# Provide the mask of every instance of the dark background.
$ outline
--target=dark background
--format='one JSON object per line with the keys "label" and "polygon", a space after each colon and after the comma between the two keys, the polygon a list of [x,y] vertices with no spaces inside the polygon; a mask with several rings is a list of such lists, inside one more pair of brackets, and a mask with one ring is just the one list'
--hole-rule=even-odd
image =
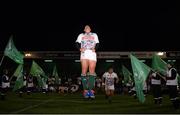
{"label": "dark background", "polygon": [[0,3],[0,51],[3,51],[7,43],[10,36],[13,35],[15,44],[18,50],[26,51],[30,50],[45,51],[53,50],[58,51],[62,51],[77,50],[74,46],[75,41],[78,35],[82,32],[85,25],[88,24],[92,27],[92,31],[98,34],[100,42],[100,51],[158,51],[162,50],[164,51],[168,50],[170,51],[175,50],[179,51],[178,46],[180,44],[177,40],[178,36],[176,28],[177,24],[176,13],[176,1],[172,0],[166,1],[167,0],[161,1],[145,1],[147,0],[141,1],[120,1],[116,0],[116,2],[112,0],[108,2],[102,1],[82,1],[72,0],[70,1],[49,2],[41,1],[37,2],[33,1],[28,1],[24,2],[22,1],[18,3],[16,2]]}

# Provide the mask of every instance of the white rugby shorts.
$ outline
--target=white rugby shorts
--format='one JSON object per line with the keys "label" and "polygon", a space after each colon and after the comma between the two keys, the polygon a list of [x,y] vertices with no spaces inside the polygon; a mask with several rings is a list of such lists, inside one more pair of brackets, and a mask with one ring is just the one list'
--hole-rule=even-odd
{"label": "white rugby shorts", "polygon": [[106,91],[109,90],[115,90],[114,85],[109,86],[105,85],[105,89]]}
{"label": "white rugby shorts", "polygon": [[80,59],[86,59],[90,60],[97,61],[96,52],[94,52],[91,50],[84,50],[86,51],[82,52],[81,53]]}

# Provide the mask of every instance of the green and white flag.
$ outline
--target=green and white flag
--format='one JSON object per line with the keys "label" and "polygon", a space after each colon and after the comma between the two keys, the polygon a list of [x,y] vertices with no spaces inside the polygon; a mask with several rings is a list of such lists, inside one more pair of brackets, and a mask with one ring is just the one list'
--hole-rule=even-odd
{"label": "green and white flag", "polygon": [[16,82],[15,80],[15,84],[13,90],[14,91],[15,91],[23,87],[24,86],[23,73],[23,66],[24,65],[20,64],[15,71],[13,75],[13,76],[17,77]]}
{"label": "green and white flag", "polygon": [[161,73],[161,74],[166,75],[166,72],[168,68],[167,67],[167,63],[158,56],[159,55],[154,54],[152,58],[152,69],[156,70]]}
{"label": "green and white flag", "polygon": [[56,84],[58,84],[59,80],[59,75],[58,74],[56,64],[53,69],[53,71],[52,76],[56,78],[55,79]]}
{"label": "green and white flag", "polygon": [[124,78],[124,83],[127,83],[132,80],[131,78],[132,74],[123,64],[122,67],[122,71]]}
{"label": "green and white flag", "polygon": [[23,64],[23,61],[24,55],[19,52],[15,46],[13,41],[12,36],[11,36],[7,45],[6,46],[5,50],[4,51],[4,55],[8,57],[14,61],[19,64]]}
{"label": "green and white flag", "polygon": [[[46,83],[46,82],[48,78],[47,77],[44,71],[43,70],[35,61],[32,62],[32,66],[31,66],[30,73],[33,76],[37,77],[38,83],[39,86],[44,87],[44,83]],[[41,76],[43,76],[41,77]],[[43,77],[43,79],[42,78]],[[43,80],[43,81],[42,81]]]}
{"label": "green and white flag", "polygon": [[[167,67],[167,63],[157,55],[155,54],[154,53],[152,60],[152,67],[153,69],[158,71],[159,72],[164,75],[164,78],[166,76],[166,72],[168,68]],[[180,83],[180,76],[177,72],[177,75],[178,83]]]}
{"label": "green and white flag", "polygon": [[145,101],[145,99],[143,91],[143,87],[149,73],[151,69],[150,67],[149,67],[134,56],[131,54],[130,53],[131,62],[133,73],[134,80],[135,84],[135,88],[137,96],[140,102],[144,103]]}

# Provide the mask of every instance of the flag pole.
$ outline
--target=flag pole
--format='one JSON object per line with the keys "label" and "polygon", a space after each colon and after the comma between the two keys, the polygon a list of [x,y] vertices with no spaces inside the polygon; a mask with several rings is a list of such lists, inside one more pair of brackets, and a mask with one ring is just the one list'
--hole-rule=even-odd
{"label": "flag pole", "polygon": [[160,73],[155,71],[156,70],[151,69],[152,71],[157,73],[164,81],[166,81],[166,77],[165,79]]}
{"label": "flag pole", "polygon": [[1,58],[0,67],[3,61],[5,56],[3,54],[3,57]]}
{"label": "flag pole", "polygon": [[12,75],[9,80],[11,83],[11,81],[14,76]]}

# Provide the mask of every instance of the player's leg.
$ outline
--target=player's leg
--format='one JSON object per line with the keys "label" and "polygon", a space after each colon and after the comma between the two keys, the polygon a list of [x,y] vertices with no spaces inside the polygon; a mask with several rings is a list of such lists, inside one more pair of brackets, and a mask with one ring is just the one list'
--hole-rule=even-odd
{"label": "player's leg", "polygon": [[106,92],[106,96],[109,97],[110,95],[110,91],[111,90],[107,89],[104,91]]}
{"label": "player's leg", "polygon": [[114,96],[114,89],[110,90],[110,95],[113,96]]}
{"label": "player's leg", "polygon": [[82,70],[81,77],[83,88],[83,96],[86,98],[90,97],[87,95],[88,91],[87,77],[86,75],[88,68],[88,60],[86,59],[81,59],[81,64]]}
{"label": "player's leg", "polygon": [[110,94],[108,99],[109,103],[112,103],[112,98],[114,95],[114,89],[111,89],[110,92]]}
{"label": "player's leg", "polygon": [[107,90],[107,86],[106,85],[102,85],[103,89],[103,90],[105,93],[105,99],[108,99]]}
{"label": "player's leg", "polygon": [[95,98],[94,93],[94,92],[93,88],[94,90],[95,80],[96,75],[95,71],[96,65],[96,61],[92,60],[89,60],[89,64],[88,62],[89,66],[89,74],[90,72],[89,77],[89,81],[88,85],[89,83],[89,88],[90,96],[91,98]]}
{"label": "player's leg", "polygon": [[111,91],[112,90],[108,89],[106,91],[107,98],[109,103],[111,103]]}

